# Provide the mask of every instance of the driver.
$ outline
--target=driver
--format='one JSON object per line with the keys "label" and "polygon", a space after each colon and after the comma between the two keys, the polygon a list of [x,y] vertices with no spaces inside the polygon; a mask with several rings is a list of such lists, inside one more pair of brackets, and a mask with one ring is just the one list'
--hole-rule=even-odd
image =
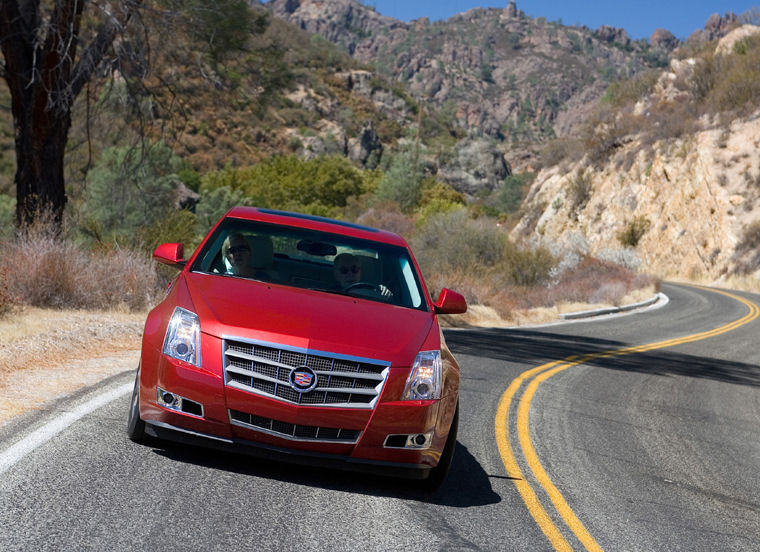
{"label": "driver", "polygon": [[335,257],[334,261],[333,272],[337,287],[342,291],[346,291],[353,286],[361,282],[376,289],[382,297],[391,297],[392,293],[385,285],[375,285],[367,282],[363,282],[361,264],[357,256],[349,253],[341,253]]}

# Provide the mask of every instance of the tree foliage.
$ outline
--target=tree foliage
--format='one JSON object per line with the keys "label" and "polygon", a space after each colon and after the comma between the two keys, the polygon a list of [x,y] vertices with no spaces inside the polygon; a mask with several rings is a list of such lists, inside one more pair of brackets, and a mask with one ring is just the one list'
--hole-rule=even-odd
{"label": "tree foliage", "polygon": [[51,211],[59,226],[67,200],[64,182],[64,158],[75,101],[87,84],[106,78],[123,78],[132,92],[147,93],[149,88],[136,84],[149,76],[149,42],[153,37],[162,36],[165,42],[169,22],[180,21],[179,27],[193,32],[198,41],[206,41],[210,55],[217,60],[226,49],[240,48],[254,28],[245,0],[116,0],[106,5],[78,0],[3,0],[0,4],[0,75],[9,87],[15,135],[16,165],[15,183],[17,194],[16,223],[32,223],[41,211]]}
{"label": "tree foliage", "polygon": [[388,169],[378,184],[376,194],[379,200],[395,201],[406,212],[413,211],[419,204],[422,198],[423,186],[423,174],[416,154],[411,148],[407,148],[394,155]]}
{"label": "tree foliage", "polygon": [[176,172],[184,165],[163,142],[149,147],[114,147],[104,151],[87,177],[87,186],[81,211],[87,215],[86,228],[97,238],[103,240],[116,238],[127,241],[137,241],[143,230],[165,220],[168,210],[173,209],[175,202],[175,191],[181,182]]}
{"label": "tree foliage", "polygon": [[345,207],[348,197],[361,195],[374,187],[374,173],[357,169],[343,156],[322,157],[309,160],[304,160],[292,156],[274,156],[258,164],[244,168],[228,168],[218,172],[205,175],[202,180],[201,192],[205,198],[215,190],[225,188],[242,193],[249,204],[265,207],[300,211],[321,215],[335,215],[339,207]]}

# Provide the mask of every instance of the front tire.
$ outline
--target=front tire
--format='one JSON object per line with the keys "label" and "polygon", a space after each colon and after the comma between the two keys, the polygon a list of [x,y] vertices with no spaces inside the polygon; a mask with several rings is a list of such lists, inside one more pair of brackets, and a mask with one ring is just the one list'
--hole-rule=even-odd
{"label": "front tire", "polygon": [[441,457],[437,466],[431,469],[427,478],[421,482],[422,488],[428,491],[434,491],[438,489],[446,478],[449,472],[453,459],[456,446],[458,429],[459,407],[459,403],[457,403],[454,417],[452,421],[447,440],[443,449]]}
{"label": "front tire", "polygon": [[145,422],[140,418],[139,409],[140,368],[138,367],[135,383],[130,403],[129,413],[127,427],[127,436],[134,442],[144,444],[148,439],[145,430]]}

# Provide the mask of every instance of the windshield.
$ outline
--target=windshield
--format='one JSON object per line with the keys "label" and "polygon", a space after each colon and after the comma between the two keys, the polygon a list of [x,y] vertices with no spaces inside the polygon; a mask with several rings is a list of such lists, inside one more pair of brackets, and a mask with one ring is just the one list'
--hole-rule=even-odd
{"label": "windshield", "polygon": [[249,279],[329,293],[343,294],[414,309],[427,310],[417,273],[406,249],[402,247],[330,233],[320,232],[302,228],[229,218],[223,221],[206,243],[191,267],[192,271],[229,277]]}

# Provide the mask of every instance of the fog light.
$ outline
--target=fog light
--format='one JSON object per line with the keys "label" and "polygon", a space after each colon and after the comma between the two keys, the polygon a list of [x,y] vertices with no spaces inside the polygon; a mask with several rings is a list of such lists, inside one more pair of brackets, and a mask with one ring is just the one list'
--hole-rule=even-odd
{"label": "fog light", "polygon": [[385,440],[384,447],[389,448],[400,448],[421,450],[429,448],[432,440],[432,432],[424,434],[402,434],[388,435]]}
{"label": "fog light", "polygon": [[158,405],[169,410],[201,418],[204,417],[204,412],[203,405],[199,403],[175,394],[157,386],[157,401]]}
{"label": "fog light", "polygon": [[165,406],[173,406],[175,401],[175,398],[171,393],[167,392],[163,392],[162,396],[161,394],[161,399]]}

